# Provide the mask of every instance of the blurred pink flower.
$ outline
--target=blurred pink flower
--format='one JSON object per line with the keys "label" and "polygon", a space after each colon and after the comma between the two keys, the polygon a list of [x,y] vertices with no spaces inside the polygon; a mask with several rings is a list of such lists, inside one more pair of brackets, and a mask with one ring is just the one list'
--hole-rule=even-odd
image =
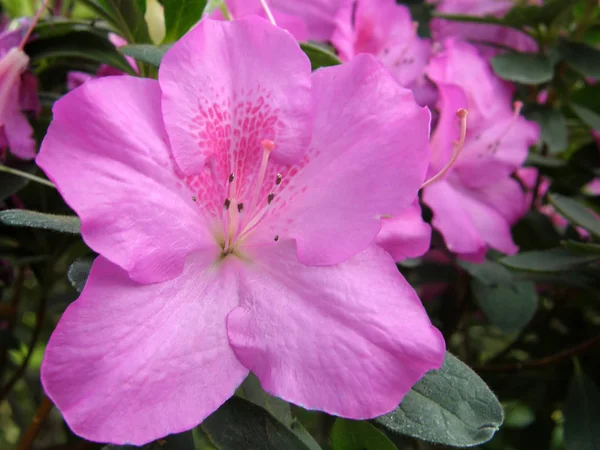
{"label": "blurred pink flower", "polygon": [[[341,12],[352,7],[354,0],[304,0],[300,2],[296,0],[268,0],[268,4],[272,12],[278,26],[288,31],[299,41],[306,41],[311,40],[325,42],[330,41],[336,26],[336,19]],[[252,15],[257,15],[263,18],[267,17],[259,0],[224,0],[233,19],[238,19]],[[211,18],[220,20],[224,18],[221,12],[218,8],[211,14]]]}
{"label": "blurred pink flower", "polygon": [[396,217],[414,202],[426,172],[428,157],[429,111],[416,105],[410,92],[400,87],[375,59],[365,54],[350,63],[310,73],[310,62],[291,35],[257,18],[227,22],[204,20],[171,48],[162,61],[158,81],[124,76],[92,80],[60,99],[37,161],[81,219],[83,239],[98,254],[80,298],[67,309],[48,343],[41,371],[44,388],[75,432],[93,441],[140,444],[195,426],[231,396],[250,370],[258,376],[265,391],[307,408],[356,419],[370,418],[393,410],[422,374],[443,364],[445,345],[440,333],[432,326],[414,290],[399,273],[391,257],[374,242],[384,216]]}
{"label": "blurred pink flower", "polygon": [[432,225],[443,235],[448,249],[465,259],[480,262],[490,247],[507,254],[515,254],[518,249],[512,239],[510,229],[512,224],[522,216],[525,194],[518,182],[511,178],[511,174],[521,166],[527,155],[529,147],[539,139],[539,126],[520,117],[518,108],[511,110],[511,93],[493,74],[490,68],[471,44],[450,40],[445,43],[445,49],[432,60],[427,70],[428,76],[437,84],[440,96],[439,109],[440,118],[431,142],[432,150],[430,175],[438,173],[449,161],[453,146],[460,134],[456,119],[456,112],[460,107],[469,109],[468,123],[462,153],[446,177],[424,189],[422,200],[433,210]]}
{"label": "blurred pink flower", "polygon": [[[452,21],[439,18],[434,18],[431,22],[431,31],[435,40],[440,41],[453,37],[464,39],[469,41],[478,47],[484,57],[488,58],[494,55],[503,48],[508,48],[522,52],[537,52],[537,44],[534,39],[519,30],[499,25],[492,25]],[[437,1],[433,0],[429,3],[435,3],[437,12],[447,14],[455,14],[475,16],[488,16],[503,17],[516,3],[512,0],[443,0]],[[538,4],[537,0],[531,4]]]}
{"label": "blurred pink flower", "polygon": [[29,57],[19,48],[28,28],[28,22],[23,22],[21,26],[16,30],[0,33],[0,149],[9,148],[11,153],[15,156],[22,159],[31,159],[35,157],[36,151],[36,143],[33,135],[33,131],[25,112],[38,114],[40,109],[37,93],[37,80],[33,74],[27,72]]}

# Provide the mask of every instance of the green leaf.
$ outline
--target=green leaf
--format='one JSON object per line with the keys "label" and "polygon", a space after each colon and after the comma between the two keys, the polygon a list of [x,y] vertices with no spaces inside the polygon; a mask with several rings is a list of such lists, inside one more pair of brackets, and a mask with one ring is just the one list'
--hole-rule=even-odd
{"label": "green leaf", "polygon": [[563,114],[558,110],[546,108],[540,108],[533,111],[529,114],[529,118],[539,124],[541,129],[541,140],[547,144],[550,153],[558,153],[566,150],[568,143],[568,132],[566,120]]}
{"label": "green leaf", "polygon": [[166,32],[164,42],[174,42],[180,38],[201,19],[207,3],[207,0],[163,0]]}
{"label": "green leaf", "polygon": [[562,40],[559,42],[558,49],[559,53],[566,62],[583,75],[587,77],[600,78],[600,51],[587,45],[580,43]]}
{"label": "green leaf", "polygon": [[331,442],[332,450],[397,450],[397,447],[380,431],[368,422],[362,421],[354,421],[338,418],[334,423],[331,434]]}
{"label": "green leaf", "polygon": [[575,253],[565,248],[557,248],[549,250],[525,252],[511,256],[505,257],[500,260],[502,264],[515,270],[531,271],[536,272],[561,272],[569,270],[573,270],[583,265],[588,264],[597,260],[599,256],[593,255],[588,255]]}
{"label": "green leaf", "polygon": [[596,450],[600,449],[600,427],[597,426],[600,422],[600,391],[595,383],[585,374],[579,370],[570,381],[564,413],[565,418],[564,431],[565,446],[566,450]]}
{"label": "green leaf", "polygon": [[553,67],[551,62],[545,55],[537,54],[509,52],[497,55],[491,59],[491,65],[497,75],[503,79],[524,84],[539,84],[547,82],[551,80],[553,76]]}
{"label": "green leaf", "polygon": [[503,331],[509,333],[519,331],[531,320],[537,309],[537,294],[534,282],[513,280],[511,273],[507,269],[496,263],[488,261],[483,264],[460,263],[473,276],[470,285],[475,300],[491,322],[496,325]]}
{"label": "green leaf", "polygon": [[88,31],[71,31],[64,34],[51,36],[43,39],[37,39],[30,42],[26,47],[26,51],[34,63],[46,58],[71,57],[76,57],[83,58],[100,63],[108,64],[125,72],[131,74],[135,74],[134,70],[108,39],[100,33]]}
{"label": "green leaf", "polygon": [[539,154],[530,152],[527,157],[526,161],[524,163],[525,166],[528,166],[540,168],[561,168],[567,166],[567,161],[551,157],[546,157]]}
{"label": "green leaf", "polygon": [[70,283],[77,291],[77,292],[81,293],[84,287],[90,272],[94,259],[87,257],[83,257],[77,259],[69,266],[67,274],[68,279]]}
{"label": "green leaf", "polygon": [[580,226],[588,231],[597,238],[600,238],[600,221],[584,206],[578,202],[568,197],[557,194],[550,194],[548,197],[551,204],[555,207],[557,211],[569,220],[571,224]]}
{"label": "green leaf", "polygon": [[191,431],[188,431],[183,433],[171,435],[140,447],[128,445],[123,446],[113,445],[104,446],[102,450],[131,450],[135,449],[146,450],[195,450],[195,445],[193,435]]}
{"label": "green leaf", "polygon": [[596,131],[600,131],[600,115],[593,110],[587,107],[577,104],[570,104],[571,108],[578,117],[585,123]]}
{"label": "green leaf", "polygon": [[150,44],[137,44],[135,45],[129,45],[121,47],[118,50],[124,55],[132,57],[137,60],[143,62],[150,64],[158,68],[166,52],[170,48],[170,44],[168,45],[157,46]]}
{"label": "green leaf", "polygon": [[315,70],[319,68],[324,67],[332,66],[341,64],[341,60],[332,52],[320,46],[314,44],[308,43],[301,43],[300,46],[310,60],[312,70]]}
{"label": "green leaf", "polygon": [[0,223],[10,226],[21,227],[44,229],[74,234],[79,234],[81,225],[79,217],[73,216],[64,216],[44,213],[26,210],[14,209],[8,210],[0,211]]}
{"label": "green leaf", "polygon": [[564,247],[572,251],[572,252],[589,255],[594,255],[600,257],[600,244],[594,244],[586,242],[578,242],[569,240],[562,243]]}
{"label": "green leaf", "polygon": [[597,86],[587,86],[574,92],[571,97],[569,105],[573,111],[582,121],[595,130],[600,131],[600,86],[596,85]]}
{"label": "green leaf", "polygon": [[140,43],[149,43],[151,42],[146,21],[145,21],[143,8],[140,8],[140,0],[82,0],[82,2],[88,6],[105,19],[122,35],[129,44]]}
{"label": "green leaf", "polygon": [[502,424],[503,420],[502,407],[493,393],[479,376],[454,356],[447,352],[442,368],[428,373],[409,391],[398,408],[391,413],[377,418],[375,421],[390,431],[414,437],[431,442],[460,447],[473,446],[489,441]]}
{"label": "green leaf", "polygon": [[200,426],[201,431],[206,435],[210,443],[218,450],[234,450],[245,449],[268,450],[305,450],[309,449],[294,433],[263,409],[244,399],[237,397],[232,397],[214,413],[204,420]]}
{"label": "green leaf", "polygon": [[28,180],[20,176],[15,175],[4,172],[0,172],[0,202],[4,200],[17,192],[21,189],[28,184]]}

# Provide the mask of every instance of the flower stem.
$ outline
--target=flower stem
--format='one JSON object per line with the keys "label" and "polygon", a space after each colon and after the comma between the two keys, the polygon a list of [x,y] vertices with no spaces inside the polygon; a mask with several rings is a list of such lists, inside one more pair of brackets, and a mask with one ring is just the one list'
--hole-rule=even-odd
{"label": "flower stem", "polygon": [[14,175],[19,176],[44,185],[55,188],[57,187],[51,182],[45,179],[29,173],[0,164],[0,172],[5,172]]}

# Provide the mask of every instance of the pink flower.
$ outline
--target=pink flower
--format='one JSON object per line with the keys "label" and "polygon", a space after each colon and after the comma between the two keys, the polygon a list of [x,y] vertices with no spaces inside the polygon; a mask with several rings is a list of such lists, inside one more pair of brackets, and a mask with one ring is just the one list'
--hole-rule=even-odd
{"label": "pink flower", "polygon": [[423,200],[433,211],[432,225],[442,233],[449,250],[468,260],[481,261],[489,247],[507,254],[515,254],[518,249],[512,240],[510,228],[524,213],[525,194],[518,182],[511,178],[511,174],[520,167],[526,158],[529,147],[539,139],[539,126],[520,117],[518,107],[513,113],[510,109],[510,92],[505,90],[485,62],[471,45],[463,42],[447,41],[445,50],[433,59],[427,71],[428,76],[437,84],[440,97],[439,110],[440,118],[431,142],[432,148],[430,175],[439,172],[451,157],[453,141],[458,139],[460,132],[456,124],[456,111],[460,108],[467,108],[470,112],[462,153],[446,178],[425,188],[423,194]]}
{"label": "pink flower", "polygon": [[19,47],[25,29],[20,28],[16,30],[0,34],[0,149],[9,148],[13,155],[22,159],[31,159],[35,157],[36,144],[33,135],[33,130],[24,112],[29,111],[38,114],[40,107],[37,97],[37,80],[31,73],[26,72],[29,62],[29,58]]}
{"label": "pink flower", "polygon": [[396,216],[392,218],[384,218],[382,221],[382,228],[376,239],[376,243],[389,253],[396,262],[399,262],[409,258],[416,258],[422,256],[429,250],[431,241],[431,227],[422,219],[420,206],[417,200],[412,205]]}
{"label": "pink flower", "polygon": [[[305,41],[312,40],[326,42],[330,40],[335,30],[337,16],[343,11],[352,7],[354,0],[304,0],[300,2],[296,0],[268,0],[268,4],[272,12],[278,26],[289,31],[298,41]],[[252,15],[257,15],[265,18],[267,17],[259,0],[225,0],[228,9],[234,19],[238,19]],[[223,20],[222,12],[217,9],[211,14],[211,18]]]}
{"label": "pink flower", "polygon": [[161,63],[158,81],[124,76],[92,80],[59,100],[37,161],[82,220],[82,235],[89,246],[99,253],[80,298],[67,309],[50,340],[42,364],[42,383],[74,432],[94,441],[141,444],[195,426],[231,396],[250,370],[257,375],[266,391],[301,406],[351,418],[369,418],[391,411],[424,372],[442,365],[445,344],[439,332],[432,326],[416,294],[399,273],[391,257],[374,243],[384,216],[395,216],[411,205],[424,178],[427,164],[429,113],[415,104],[409,91],[402,89],[373,57],[363,56],[348,64],[310,73],[310,62],[291,35],[255,18],[228,22],[204,20],[171,48]]}
{"label": "pink flower", "polygon": [[[455,37],[468,40],[477,45],[483,56],[487,58],[493,56],[503,47],[522,52],[537,52],[537,44],[534,39],[526,34],[515,29],[499,25],[492,25],[451,21],[438,18],[434,18],[431,23],[432,34],[435,40],[441,41],[451,37]],[[488,16],[503,17],[514,5],[513,0],[442,0],[437,2],[436,11],[445,14],[461,14],[475,16]]]}
{"label": "pink flower", "polygon": [[397,4],[395,0],[358,0],[354,8],[346,8],[338,19],[338,27],[332,38],[332,42],[337,49],[343,61],[350,61],[356,54],[365,53],[374,55],[390,70],[392,74],[401,85],[408,87],[418,84],[425,85],[424,70],[429,60],[431,51],[431,45],[429,40],[419,38],[416,31],[417,24],[412,21],[409,9],[405,6]]}

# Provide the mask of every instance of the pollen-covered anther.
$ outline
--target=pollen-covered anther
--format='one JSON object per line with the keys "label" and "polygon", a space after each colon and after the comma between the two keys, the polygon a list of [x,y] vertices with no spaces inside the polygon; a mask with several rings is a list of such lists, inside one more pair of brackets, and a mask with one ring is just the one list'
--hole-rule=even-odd
{"label": "pollen-covered anther", "polygon": [[228,210],[231,204],[231,200],[227,198],[226,198],[224,202],[224,207],[227,211]]}
{"label": "pollen-covered anther", "polygon": [[275,194],[274,193],[270,193],[267,198],[268,205],[269,204],[271,204],[275,196]]}
{"label": "pollen-covered anther", "polygon": [[237,209],[240,214],[242,212],[244,208],[244,204],[242,203],[238,203],[237,205]]}
{"label": "pollen-covered anther", "polygon": [[276,243],[279,239],[279,235],[275,235],[274,240]]}
{"label": "pollen-covered anther", "polygon": [[192,196],[192,201],[195,202],[197,201],[197,197],[196,196]]}
{"label": "pollen-covered anther", "polygon": [[276,177],[276,185],[280,185],[282,181],[282,175],[278,173]]}

